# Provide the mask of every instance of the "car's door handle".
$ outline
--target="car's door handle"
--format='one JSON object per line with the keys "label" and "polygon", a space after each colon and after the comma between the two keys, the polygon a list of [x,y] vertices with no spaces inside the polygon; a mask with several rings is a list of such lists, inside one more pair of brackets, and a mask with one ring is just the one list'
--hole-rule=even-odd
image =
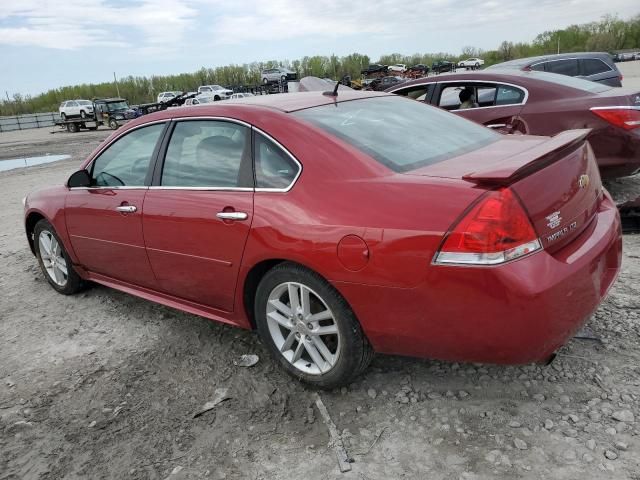
{"label": "car's door handle", "polygon": [[488,128],[496,129],[500,128],[504,128],[508,125],[506,124],[490,124],[485,126]]}
{"label": "car's door handle", "polygon": [[116,207],[116,211],[123,213],[133,213],[137,211],[137,207],[133,205],[123,205]]}
{"label": "car's door handle", "polygon": [[248,214],[244,212],[219,212],[216,214],[217,218],[224,220],[229,220],[240,221],[245,220],[248,218]]}

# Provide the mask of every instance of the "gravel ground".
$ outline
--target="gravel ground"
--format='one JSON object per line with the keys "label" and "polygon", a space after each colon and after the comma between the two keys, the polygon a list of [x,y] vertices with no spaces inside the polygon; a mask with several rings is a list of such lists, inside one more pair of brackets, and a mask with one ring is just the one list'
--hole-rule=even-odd
{"label": "gravel ground", "polygon": [[[551,366],[510,367],[451,363],[377,355],[367,373],[348,388],[320,394],[352,460],[350,472],[340,473],[328,431],[315,404],[317,393],[289,379],[268,356],[254,333],[231,328],[99,286],[73,297],[60,296],[48,286],[27,246],[23,233],[21,197],[35,188],[64,181],[81,161],[110,131],[52,134],[45,130],[0,134],[0,158],[49,154],[71,154],[71,160],[0,173],[0,258],[2,265],[0,292],[0,479],[117,478],[180,480],[190,478],[233,479],[358,479],[521,479],[640,479],[640,265],[640,236],[625,236],[623,270],[608,299],[587,324],[597,339],[572,339]],[[231,398],[199,417],[193,415],[223,387]],[[245,353],[257,354],[261,361],[251,369],[235,366],[233,362]]]}

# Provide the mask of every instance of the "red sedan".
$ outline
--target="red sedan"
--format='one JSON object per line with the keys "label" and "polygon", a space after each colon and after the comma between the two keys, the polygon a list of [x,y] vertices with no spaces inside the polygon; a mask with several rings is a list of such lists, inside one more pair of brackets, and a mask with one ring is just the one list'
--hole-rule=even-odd
{"label": "red sedan", "polygon": [[640,170],[640,91],[614,87],[568,76],[536,71],[520,71],[508,69],[445,75],[415,80],[390,88],[385,91],[419,99],[504,133],[520,133],[549,136],[571,129],[580,128],[591,128],[588,139],[593,149],[604,178],[615,178],[634,174]]}
{"label": "red sedan", "polygon": [[60,293],[73,294],[88,280],[208,318],[249,329],[256,328],[272,355],[294,376],[321,387],[333,387],[349,381],[366,367],[374,351],[461,361],[520,363],[548,360],[600,304],[619,272],[621,256],[620,220],[614,204],[602,185],[586,130],[569,131],[553,137],[505,136],[435,108],[391,94],[339,91],[339,98],[316,92],[259,97],[155,113],[130,122],[104,142],[63,185],[34,192],[25,199],[25,222],[28,241],[50,285]]}

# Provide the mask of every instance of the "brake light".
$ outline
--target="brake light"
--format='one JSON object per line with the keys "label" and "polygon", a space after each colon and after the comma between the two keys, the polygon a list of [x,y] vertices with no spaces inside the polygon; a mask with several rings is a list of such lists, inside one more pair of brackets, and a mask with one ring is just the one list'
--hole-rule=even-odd
{"label": "brake light", "polygon": [[458,222],[447,235],[440,249],[434,259],[434,264],[497,265],[527,255],[541,249],[541,244],[528,216],[516,195],[508,187],[486,193]]}
{"label": "brake light", "polygon": [[590,110],[596,115],[613,125],[627,130],[631,130],[640,127],[640,109],[637,107],[595,107]]}

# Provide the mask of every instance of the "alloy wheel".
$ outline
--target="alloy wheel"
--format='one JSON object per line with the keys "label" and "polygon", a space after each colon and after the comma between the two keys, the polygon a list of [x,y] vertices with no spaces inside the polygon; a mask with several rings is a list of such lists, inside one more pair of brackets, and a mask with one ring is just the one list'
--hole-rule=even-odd
{"label": "alloy wheel", "polygon": [[321,375],[326,373],[334,367],[340,354],[340,332],[333,313],[321,297],[310,288],[301,283],[295,282],[286,282],[275,287],[269,295],[266,309],[268,329],[272,339],[276,347],[289,363],[302,372],[313,375]]}
{"label": "alloy wheel", "polygon": [[55,236],[48,230],[41,231],[38,239],[40,256],[45,270],[53,282],[62,287],[66,285],[68,278],[68,269],[66,260],[64,257],[61,246]]}

